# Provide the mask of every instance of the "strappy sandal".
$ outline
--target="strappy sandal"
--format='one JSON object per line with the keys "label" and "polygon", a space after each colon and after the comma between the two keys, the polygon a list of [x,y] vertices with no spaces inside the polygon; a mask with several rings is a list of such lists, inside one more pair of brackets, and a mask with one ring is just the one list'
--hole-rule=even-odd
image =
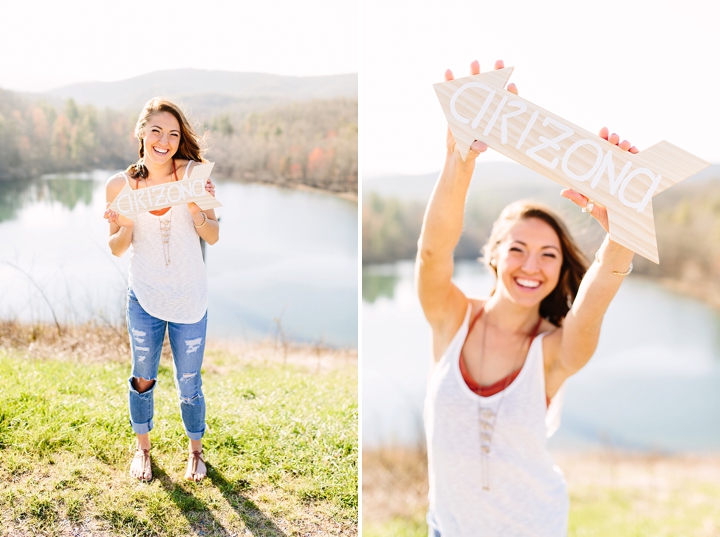
{"label": "strappy sandal", "polygon": [[138,448],[133,458],[133,462],[131,464],[131,470],[133,464],[135,460],[142,459],[142,466],[143,472],[142,477],[137,477],[130,474],[131,476],[139,481],[148,482],[152,480],[152,476],[151,461],[149,453],[149,449],[142,449]]}
{"label": "strappy sandal", "polygon": [[207,474],[207,468],[205,474],[200,480],[196,480],[195,477],[197,473],[197,469],[199,461],[202,461],[205,465],[205,461],[203,457],[203,450],[198,451],[192,451],[189,458],[188,462],[190,466],[190,472],[186,474],[186,479],[197,482],[205,478]]}

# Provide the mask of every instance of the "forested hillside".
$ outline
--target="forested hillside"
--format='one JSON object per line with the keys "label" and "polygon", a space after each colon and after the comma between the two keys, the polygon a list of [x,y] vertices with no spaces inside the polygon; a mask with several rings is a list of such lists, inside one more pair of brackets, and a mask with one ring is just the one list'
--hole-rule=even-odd
{"label": "forested hillside", "polygon": [[[293,102],[251,112],[222,112],[196,123],[196,128],[205,136],[208,148],[207,158],[217,162],[217,174],[229,179],[266,182],[284,185],[303,184],[337,192],[357,192],[357,99],[338,98]],[[121,169],[137,159],[137,142],[133,136],[133,127],[139,111],[129,112],[78,104],[70,98],[60,105],[38,98],[23,97],[11,92],[0,90],[0,180],[36,177],[41,174],[91,170],[96,168]]]}
{"label": "forested hillside", "polygon": [[[720,190],[720,175],[713,166],[715,177],[690,178],[653,200],[654,216],[660,260],[658,265],[635,255],[635,273],[668,279],[688,292],[702,297],[720,305]],[[455,251],[456,259],[478,259],[480,248],[488,237],[492,223],[505,205],[511,201],[525,197],[541,200],[559,210],[590,259],[605,234],[599,225],[557,194],[561,188],[549,183],[533,191],[526,187],[502,191],[495,183],[471,192],[467,204],[463,234]],[[427,200],[405,199],[395,196],[366,192],[363,201],[363,232],[362,239],[363,263],[384,263],[414,258]]]}
{"label": "forested hillside", "polygon": [[218,162],[218,172],[225,176],[247,181],[255,181],[282,184],[302,184],[337,192],[357,192],[358,180],[358,135],[357,100],[334,99],[303,102],[270,109],[262,112],[245,114],[234,118],[228,115],[217,116],[210,125],[210,156]]}

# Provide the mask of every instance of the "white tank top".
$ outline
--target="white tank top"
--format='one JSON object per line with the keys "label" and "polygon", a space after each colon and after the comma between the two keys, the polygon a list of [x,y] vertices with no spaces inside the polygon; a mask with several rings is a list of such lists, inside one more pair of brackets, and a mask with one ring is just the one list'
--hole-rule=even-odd
{"label": "white tank top", "polygon": [[[566,536],[569,502],[565,480],[561,471],[555,464],[546,446],[547,438],[558,429],[564,388],[558,392],[547,409],[542,344],[544,334],[537,336],[532,343],[521,371],[515,379],[504,391],[488,397],[482,397],[471,391],[462,377],[459,365],[460,353],[467,335],[471,310],[469,306],[463,323],[429,377],[424,413],[428,452],[430,517],[443,537],[523,536],[556,537]],[[497,411],[489,454],[485,455],[487,464],[481,464],[481,433],[480,402],[483,406]],[[489,490],[483,490],[483,469],[487,471]]]}
{"label": "white tank top", "polygon": [[[175,323],[191,324],[201,321],[207,309],[207,279],[198,234],[195,229],[191,215],[186,205],[173,206],[164,216],[157,216],[147,212],[139,214],[133,230],[129,271],[129,284],[143,309],[153,317]],[[163,227],[169,227],[169,243],[163,243]],[[187,178],[190,163],[188,163],[183,179]],[[123,174],[129,185],[129,176]]]}

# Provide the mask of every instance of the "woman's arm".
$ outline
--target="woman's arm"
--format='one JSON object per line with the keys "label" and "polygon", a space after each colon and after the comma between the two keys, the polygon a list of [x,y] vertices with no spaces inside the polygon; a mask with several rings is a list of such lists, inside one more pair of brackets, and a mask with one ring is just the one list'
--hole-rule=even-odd
{"label": "woman's arm", "polygon": [[[445,165],[428,203],[418,244],[416,267],[416,287],[423,311],[433,330],[433,346],[435,358],[439,358],[462,322],[467,306],[467,298],[452,282],[454,264],[453,252],[462,232],[466,196],[475,166],[475,158],[487,149],[487,145],[478,141],[473,142],[470,153],[464,162],[461,157],[449,128]],[[471,65],[471,74],[480,74],[479,63],[475,60]],[[446,80],[453,80],[453,74],[448,70],[445,75]],[[495,69],[500,69],[504,66],[501,60],[495,63]],[[517,93],[515,87],[511,84],[507,90]]]}
{"label": "woman's arm", "polygon": [[109,224],[109,231],[110,235],[108,241],[109,246],[113,255],[120,257],[126,252],[132,241],[132,236],[134,225],[132,220],[113,211],[109,210],[109,206],[125,185],[123,174],[119,174],[110,178],[106,184],[106,199],[107,203],[104,218],[108,220]]}
{"label": "woman's arm", "polygon": [[[219,239],[219,223],[215,214],[214,209],[202,210],[196,203],[192,202],[187,205],[196,228],[198,235],[210,245],[215,244]],[[205,188],[214,198],[215,194],[215,186],[209,178],[205,184]],[[191,170],[187,170],[188,177]]]}
{"label": "woman's arm", "polygon": [[[597,253],[596,258],[583,278],[572,306],[565,319],[561,328],[548,336],[552,357],[546,363],[550,365],[551,378],[547,379],[557,389],[567,377],[575,373],[585,365],[594,353],[598,343],[602,321],[605,313],[624,280],[624,276],[618,275],[627,272],[631,264],[634,252],[610,239],[608,234]],[[607,211],[605,207],[595,203],[591,214],[609,234],[609,229]],[[608,130],[604,127],[599,135],[622,149],[637,153],[637,149],[626,141],[618,144],[620,138],[615,134],[608,136]],[[564,190],[561,194],[583,208],[588,204],[588,198],[573,190]],[[554,393],[548,384],[548,393]]]}
{"label": "woman's arm", "polygon": [[[203,211],[196,203],[190,203],[189,205],[193,205],[198,209],[194,211],[194,207],[189,207],[196,231],[200,237],[210,245],[215,244],[219,239],[219,223],[213,209]],[[207,218],[203,217],[204,212]],[[209,181],[208,184],[212,185]]]}

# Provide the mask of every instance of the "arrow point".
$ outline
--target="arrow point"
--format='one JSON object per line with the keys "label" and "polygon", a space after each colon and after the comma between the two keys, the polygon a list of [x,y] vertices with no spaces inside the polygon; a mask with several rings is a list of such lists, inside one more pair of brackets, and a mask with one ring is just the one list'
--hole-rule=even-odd
{"label": "arrow point", "polygon": [[505,68],[482,73],[474,76],[481,80],[483,80],[492,86],[505,88],[510,77],[515,67],[503,67]]}

